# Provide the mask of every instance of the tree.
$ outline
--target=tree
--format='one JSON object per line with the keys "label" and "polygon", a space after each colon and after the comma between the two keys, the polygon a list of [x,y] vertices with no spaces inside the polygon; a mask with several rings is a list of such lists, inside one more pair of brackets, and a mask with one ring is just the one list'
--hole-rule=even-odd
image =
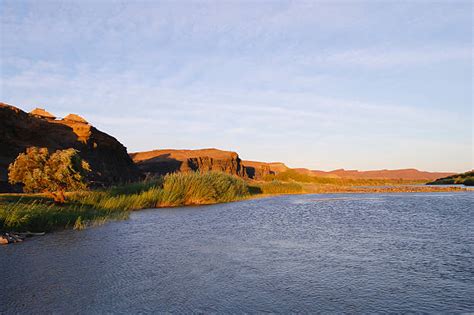
{"label": "tree", "polygon": [[87,182],[85,178],[86,173],[90,171],[89,164],[80,157],[77,150],[73,149],[58,150],[51,155],[47,148],[30,147],[26,149],[26,153],[20,153],[13,163],[9,164],[9,182],[12,184],[22,183],[24,192],[32,193],[39,192],[51,194],[56,203],[64,203],[65,199],[64,192],[69,191],[87,189]]}

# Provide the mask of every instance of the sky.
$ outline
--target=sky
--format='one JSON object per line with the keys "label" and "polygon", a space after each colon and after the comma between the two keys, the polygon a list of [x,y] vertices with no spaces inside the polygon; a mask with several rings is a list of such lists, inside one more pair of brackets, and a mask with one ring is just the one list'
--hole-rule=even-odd
{"label": "sky", "polygon": [[120,140],[130,152],[168,148],[192,149],[214,147],[238,152],[242,159],[285,162],[288,166],[325,170],[342,168],[362,170],[412,168],[431,171],[464,171],[474,168],[473,155],[473,2],[469,1],[198,1],[31,1],[1,0],[0,5],[0,100],[29,111],[36,107],[44,108],[58,116],[74,113],[80,114],[96,127]]}

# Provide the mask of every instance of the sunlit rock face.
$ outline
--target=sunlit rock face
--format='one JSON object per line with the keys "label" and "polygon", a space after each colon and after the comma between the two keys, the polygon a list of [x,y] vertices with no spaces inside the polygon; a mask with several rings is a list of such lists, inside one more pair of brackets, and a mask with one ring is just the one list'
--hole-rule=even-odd
{"label": "sunlit rock face", "polygon": [[11,191],[12,187],[8,183],[8,166],[20,153],[25,151],[29,146],[45,147],[52,151],[60,149],[73,148],[77,149],[82,158],[88,161],[92,170],[90,178],[94,185],[100,186],[136,180],[140,177],[140,172],[129,156],[125,147],[113,137],[93,127],[83,118],[77,115],[69,115],[62,119],[51,117],[45,117],[43,112],[27,113],[16,107],[0,102],[0,191]]}
{"label": "sunlit rock face", "polygon": [[289,169],[282,163],[271,163],[251,161],[242,161],[236,152],[226,151],[213,148],[208,149],[190,150],[179,150],[169,149],[132,153],[130,155],[134,161],[144,173],[152,175],[164,175],[170,173],[195,171],[200,172],[219,171],[245,178],[254,179],[263,179],[266,175],[278,173]]}
{"label": "sunlit rock face", "polygon": [[156,150],[144,152],[130,153],[133,160],[144,173],[155,175],[162,175],[177,172],[186,172],[195,171],[199,172],[218,171],[242,177],[245,176],[244,168],[237,153],[233,152],[214,149],[186,150],[178,150],[167,149],[163,150]]}

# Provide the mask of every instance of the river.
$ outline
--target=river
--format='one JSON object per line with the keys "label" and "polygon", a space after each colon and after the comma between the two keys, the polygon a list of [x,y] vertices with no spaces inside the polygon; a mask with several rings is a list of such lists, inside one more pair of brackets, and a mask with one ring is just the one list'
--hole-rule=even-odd
{"label": "river", "polygon": [[133,213],[130,220],[110,223],[82,231],[67,230],[29,239],[24,243],[0,247],[0,313],[150,313],[159,312],[190,313],[320,312],[329,313],[352,312],[474,312],[474,194],[470,192],[451,193],[290,195],[210,206],[146,210]]}

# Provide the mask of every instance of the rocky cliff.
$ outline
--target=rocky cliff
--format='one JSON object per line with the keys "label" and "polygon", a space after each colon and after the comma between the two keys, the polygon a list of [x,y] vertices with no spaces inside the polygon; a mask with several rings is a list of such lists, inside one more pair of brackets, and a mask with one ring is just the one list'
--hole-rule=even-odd
{"label": "rocky cliff", "polygon": [[269,174],[273,174],[289,169],[282,163],[271,163],[251,161],[242,161],[236,152],[225,151],[212,148],[210,149],[188,150],[178,150],[170,149],[131,153],[130,155],[133,160],[144,173],[155,175],[161,175],[176,172],[199,171],[197,172],[219,171],[246,178],[258,180]]}
{"label": "rocky cliff", "polygon": [[289,169],[284,163],[276,162],[269,162],[271,163],[254,161],[244,160],[242,162],[247,177],[254,179],[263,179],[267,175],[280,173],[285,171]]}
{"label": "rocky cliff", "polygon": [[68,148],[74,148],[78,150],[82,158],[88,161],[91,166],[91,180],[97,185],[107,185],[120,182],[132,181],[139,178],[140,172],[128,155],[125,147],[113,137],[98,130],[89,124],[83,118],[76,115],[72,115],[60,120],[40,108],[29,114],[11,105],[0,103],[0,191],[8,191],[12,189],[8,184],[8,166],[20,153],[25,151],[29,146],[46,147],[51,151]]}
{"label": "rocky cliff", "polygon": [[166,149],[164,150],[156,150],[144,152],[131,153],[130,155],[139,168],[145,173],[156,175],[163,175],[168,173],[194,171],[204,172],[211,171],[219,171],[238,176],[244,177],[245,173],[240,159],[237,153],[233,152],[214,149],[186,150],[178,150]]}

